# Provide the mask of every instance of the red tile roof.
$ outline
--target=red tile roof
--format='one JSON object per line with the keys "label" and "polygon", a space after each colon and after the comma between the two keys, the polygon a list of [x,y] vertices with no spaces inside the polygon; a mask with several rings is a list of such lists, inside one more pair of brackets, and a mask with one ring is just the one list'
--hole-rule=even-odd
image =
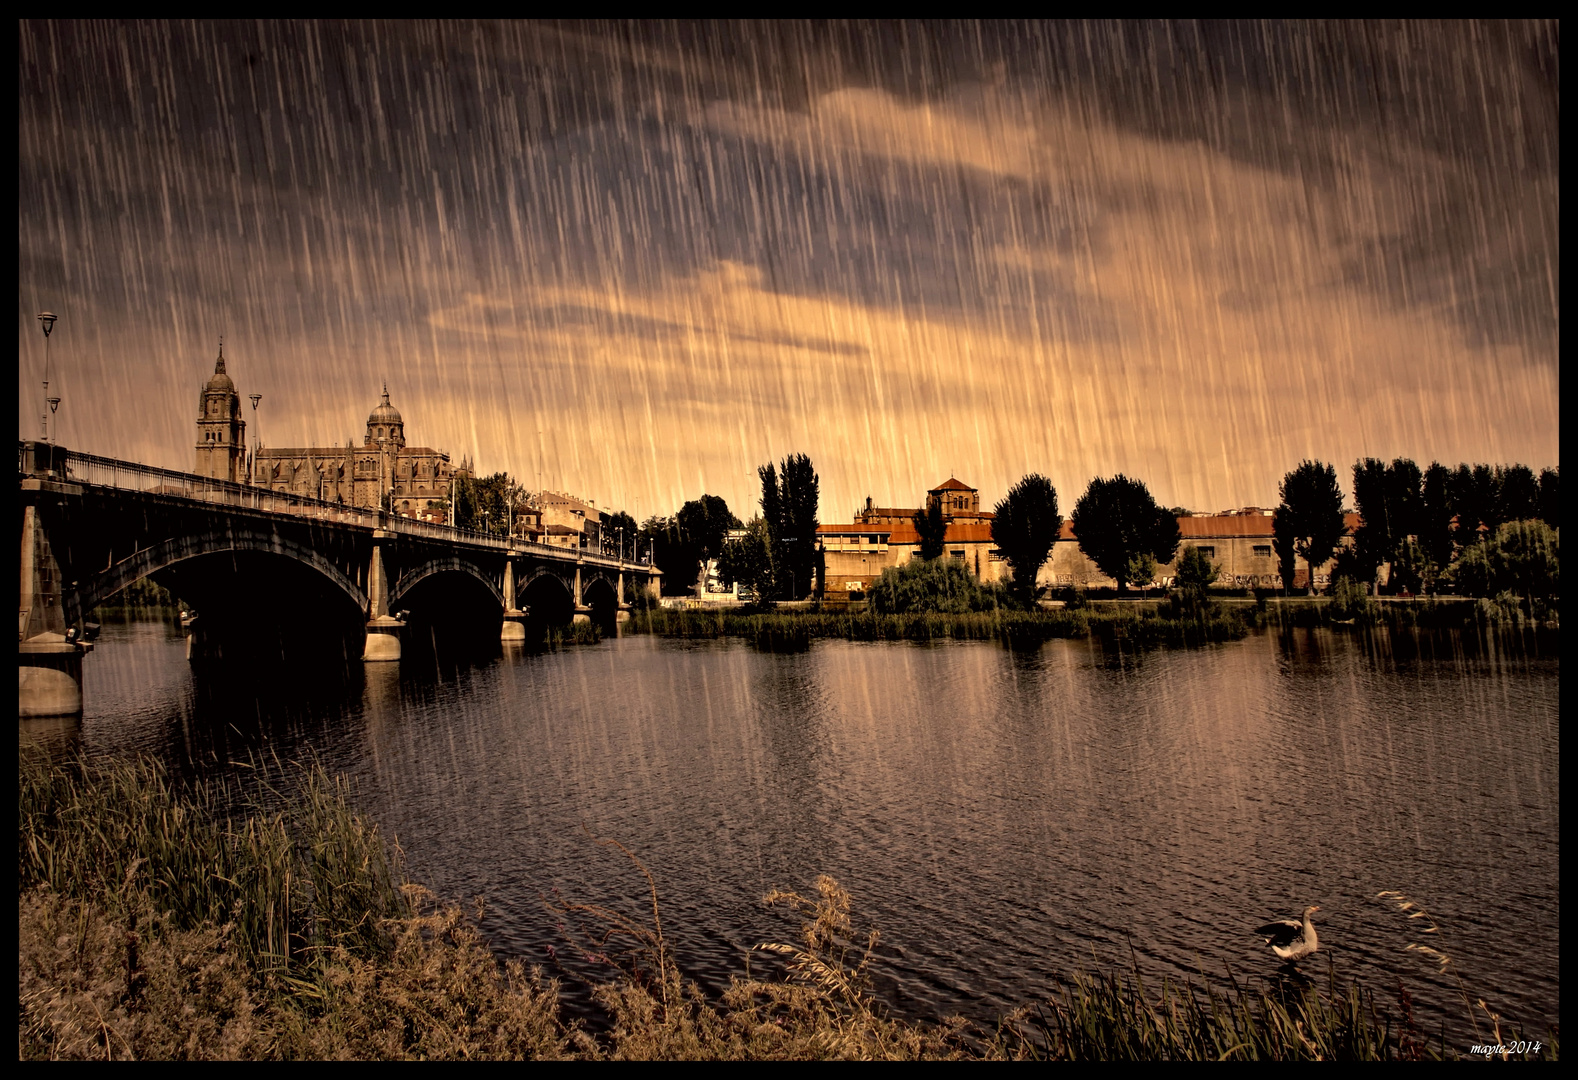
{"label": "red tile roof", "polygon": [[919,542],[919,535],[910,523],[887,525],[837,524],[822,524],[817,527],[817,535],[850,535],[881,536],[886,537],[889,544],[914,544]]}
{"label": "red tile roof", "polygon": [[929,490],[929,492],[957,490],[966,491],[973,491],[977,490],[962,482],[955,478],[951,478]]}
{"label": "red tile roof", "polygon": [[1194,516],[1177,518],[1182,540],[1219,538],[1268,537],[1272,535],[1272,517],[1263,515],[1234,515],[1230,516]]}
{"label": "red tile roof", "polygon": [[945,533],[945,543],[991,543],[991,523],[970,520],[962,521],[956,520],[948,523]]}

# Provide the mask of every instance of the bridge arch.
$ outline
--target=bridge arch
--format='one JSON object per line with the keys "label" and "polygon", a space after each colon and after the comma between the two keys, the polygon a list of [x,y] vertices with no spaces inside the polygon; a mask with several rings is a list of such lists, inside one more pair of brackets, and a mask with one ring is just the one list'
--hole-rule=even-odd
{"label": "bridge arch", "polygon": [[518,602],[528,609],[533,621],[543,626],[557,626],[569,623],[574,613],[574,585],[573,576],[568,578],[545,568],[537,567],[528,575],[523,575],[524,580],[517,590]]}
{"label": "bridge arch", "polygon": [[421,582],[437,574],[455,572],[463,574],[482,585],[502,609],[505,605],[503,593],[493,579],[474,563],[458,556],[437,556],[403,572],[390,592],[390,606],[394,607]]}
{"label": "bridge arch", "polygon": [[280,555],[310,567],[326,579],[363,613],[367,612],[368,598],[356,581],[316,550],[278,536],[253,539],[229,533],[206,532],[176,537],[137,552],[77,586],[76,593],[79,613],[83,615],[137,581],[183,562],[203,556],[239,552]]}
{"label": "bridge arch", "polygon": [[582,590],[582,600],[584,605],[589,608],[592,619],[607,631],[613,631],[617,620],[618,603],[617,588],[617,580],[612,580],[603,573],[596,573],[589,580],[583,575]]}

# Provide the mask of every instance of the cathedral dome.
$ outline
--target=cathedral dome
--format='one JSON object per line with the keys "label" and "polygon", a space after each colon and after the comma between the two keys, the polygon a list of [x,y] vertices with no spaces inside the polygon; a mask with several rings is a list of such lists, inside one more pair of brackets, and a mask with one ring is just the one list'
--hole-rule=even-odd
{"label": "cathedral dome", "polygon": [[210,392],[219,392],[234,393],[235,385],[226,372],[224,359],[221,346],[220,352],[217,360],[214,374],[207,383],[205,389]]}
{"label": "cathedral dome", "polygon": [[383,391],[381,402],[370,412],[368,425],[382,424],[387,425],[394,424],[399,425],[404,423],[400,413],[390,403],[386,385]]}

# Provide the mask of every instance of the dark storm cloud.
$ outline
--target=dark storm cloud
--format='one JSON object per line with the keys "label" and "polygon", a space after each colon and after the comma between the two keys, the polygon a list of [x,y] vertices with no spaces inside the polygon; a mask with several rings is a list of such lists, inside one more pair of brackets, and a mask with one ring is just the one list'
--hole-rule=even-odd
{"label": "dark storm cloud", "polygon": [[[38,352],[32,311],[54,305],[81,341],[76,372],[157,410],[182,401],[222,329],[268,388],[281,434],[339,434],[381,376],[393,376],[443,438],[530,475],[534,458],[556,453],[561,482],[661,498],[750,483],[756,461],[824,432],[828,477],[843,502],[875,482],[914,488],[905,457],[976,460],[983,487],[1047,465],[1002,451],[988,429],[1068,469],[1067,483],[1118,465],[1161,471],[1185,501],[1259,501],[1290,453],[1555,454],[1554,417],[1513,440],[1502,421],[1557,389],[1559,99],[1555,24],[602,24],[24,23],[20,38],[19,251],[23,355]],[[520,436],[589,412],[620,454],[676,460],[631,476]],[[710,411],[749,419],[732,448],[685,446],[686,425]],[[187,443],[183,406],[171,408],[144,454]],[[1285,394],[1316,407],[1307,424],[1278,419]],[[1480,387],[1434,378],[1444,364],[1481,372]],[[479,396],[532,407],[530,418],[479,407]],[[1427,404],[1428,422],[1396,414],[1405,397]]]}

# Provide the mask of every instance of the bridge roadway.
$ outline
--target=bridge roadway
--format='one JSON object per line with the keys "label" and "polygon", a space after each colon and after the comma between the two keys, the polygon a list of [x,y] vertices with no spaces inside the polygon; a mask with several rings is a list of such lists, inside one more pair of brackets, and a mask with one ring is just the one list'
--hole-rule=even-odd
{"label": "bridge roadway", "polygon": [[93,647],[84,637],[86,615],[143,577],[155,579],[199,612],[187,641],[192,660],[251,654],[265,659],[295,647],[372,662],[397,661],[411,616],[428,631],[523,642],[530,626],[596,619],[609,624],[628,617],[627,586],[657,592],[660,572],[643,562],[421,522],[394,515],[86,454],[46,443],[18,442],[22,522],[19,624],[19,713],[23,716],[70,715],[82,710],[81,659]]}

